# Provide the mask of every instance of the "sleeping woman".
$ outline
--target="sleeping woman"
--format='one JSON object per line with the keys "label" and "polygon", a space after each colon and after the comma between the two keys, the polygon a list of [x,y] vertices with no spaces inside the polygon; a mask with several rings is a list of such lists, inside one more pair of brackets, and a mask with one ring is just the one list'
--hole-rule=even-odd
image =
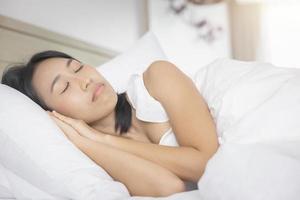
{"label": "sleeping woman", "polygon": [[93,67],[78,60],[64,53],[56,51],[45,51],[33,55],[27,64],[11,67],[4,73],[1,82],[18,90],[28,96],[45,110],[71,142],[95,162],[103,168],[116,180],[125,184],[131,196],[166,196],[176,193],[196,189],[197,182],[201,177],[208,161],[219,148],[215,124],[205,101],[191,79],[170,62],[164,61],[155,61],[142,73],[132,77],[126,92],[117,94],[108,81]]}

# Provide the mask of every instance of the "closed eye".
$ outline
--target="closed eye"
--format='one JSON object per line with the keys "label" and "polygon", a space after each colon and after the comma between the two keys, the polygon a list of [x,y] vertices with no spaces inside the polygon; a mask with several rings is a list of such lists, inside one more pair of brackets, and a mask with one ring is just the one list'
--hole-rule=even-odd
{"label": "closed eye", "polygon": [[81,70],[84,66],[84,64],[80,64],[82,65],[74,72],[76,73]]}
{"label": "closed eye", "polygon": [[67,84],[65,88],[60,94],[64,93],[67,89],[69,86],[69,82],[67,82]]}

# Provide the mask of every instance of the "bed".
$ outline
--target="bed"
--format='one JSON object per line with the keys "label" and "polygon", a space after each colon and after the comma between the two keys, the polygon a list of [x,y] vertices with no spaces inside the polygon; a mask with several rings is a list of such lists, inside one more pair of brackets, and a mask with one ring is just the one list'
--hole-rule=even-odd
{"label": "bed", "polygon": [[[12,157],[25,158],[21,151],[12,151],[7,143],[12,141],[7,139],[8,135],[2,136],[1,132],[9,129],[7,116],[11,114],[7,108],[14,103],[20,107],[27,102],[15,98],[13,102],[6,102],[12,94],[11,89],[5,97],[1,94],[9,89],[0,87],[0,118],[2,123],[0,128],[0,142],[1,146],[0,159],[4,168],[4,175],[1,180],[6,176],[10,178],[11,184],[15,183],[13,193],[16,197],[5,198],[3,195],[1,199],[15,199],[26,194],[29,198],[31,190],[35,195],[31,199],[73,199],[97,199],[101,198],[110,199],[166,199],[213,200],[217,199],[232,200],[288,199],[295,200],[300,197],[300,127],[299,123],[300,113],[300,70],[292,68],[279,68],[268,63],[246,62],[224,59],[219,59],[197,71],[197,73],[191,76],[207,102],[216,123],[221,145],[216,154],[209,160],[205,172],[198,183],[198,190],[189,191],[158,198],[154,197],[129,196],[123,184],[115,182],[112,186],[106,183],[112,183],[112,179],[102,170],[89,160],[89,170],[86,174],[90,179],[70,173],[66,180],[74,178],[71,184],[74,188],[65,188],[56,179],[50,184],[41,177],[33,178],[27,172],[33,164],[29,164],[19,167]],[[9,63],[17,63],[26,60],[27,56],[39,51],[47,49],[54,49],[67,52],[90,64],[97,66],[103,65],[99,71],[110,68],[111,64],[103,64],[115,57],[117,53],[102,47],[98,47],[81,41],[2,16],[0,16],[0,72]],[[84,166],[82,160],[87,163],[83,154],[79,160],[68,158],[70,162],[77,161],[79,166],[73,170]],[[98,182],[92,177],[103,178],[100,186],[106,189],[90,187]],[[75,182],[93,181],[85,190]],[[41,191],[62,195],[52,196],[41,198]],[[50,157],[46,159],[42,152],[33,152],[45,161],[55,159]],[[5,166],[14,166],[16,170],[5,173]],[[29,189],[30,184],[39,186],[41,190]],[[38,114],[37,122],[46,116]],[[13,179],[18,175],[25,180]],[[10,157],[2,152],[11,152]],[[25,145],[26,136],[21,141]],[[73,156],[75,149],[68,155]],[[35,112],[37,108],[27,110]],[[25,184],[26,178],[31,181]],[[134,59],[128,59],[129,64]],[[51,128],[51,124],[44,124]],[[23,121],[29,120],[22,117]],[[10,132],[11,136],[16,133]],[[54,171],[52,175],[58,172]]]}
{"label": "bed", "polygon": [[[4,70],[14,64],[25,62],[29,58],[28,56],[40,51],[52,49],[65,52],[81,60],[94,66],[99,66],[116,56],[118,53],[112,50],[87,43],[71,37],[60,34],[26,23],[4,16],[0,16],[0,79]],[[197,193],[186,192],[190,199],[197,199]],[[13,198],[5,198],[0,195],[1,199],[15,199]],[[181,198],[185,193],[178,195]],[[175,195],[171,198],[178,198]],[[138,199],[144,197],[135,197]]]}

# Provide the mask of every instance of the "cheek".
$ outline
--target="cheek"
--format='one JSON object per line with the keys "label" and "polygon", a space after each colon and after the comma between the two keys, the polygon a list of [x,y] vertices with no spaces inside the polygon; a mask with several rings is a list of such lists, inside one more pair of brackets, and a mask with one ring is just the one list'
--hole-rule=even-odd
{"label": "cheek", "polygon": [[71,110],[68,105],[67,103],[59,103],[61,104],[57,104],[54,108],[54,110],[55,110],[60,113],[67,116],[70,116],[70,110]]}
{"label": "cheek", "polygon": [[70,95],[63,98],[62,98],[58,101],[56,101],[54,109],[55,107],[57,110],[57,112],[59,112],[70,117],[77,117],[81,115],[84,110],[88,110],[89,106],[87,99],[82,96],[74,95]]}
{"label": "cheek", "polygon": [[87,68],[87,72],[89,75],[91,77],[95,80],[104,80],[104,77],[95,69],[97,68],[91,67],[88,69]]}

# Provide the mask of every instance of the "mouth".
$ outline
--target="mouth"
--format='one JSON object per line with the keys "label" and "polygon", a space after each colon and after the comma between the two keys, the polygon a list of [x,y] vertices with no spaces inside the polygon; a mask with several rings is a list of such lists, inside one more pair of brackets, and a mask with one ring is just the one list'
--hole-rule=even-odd
{"label": "mouth", "polygon": [[102,83],[98,83],[98,85],[97,83],[93,93],[92,102],[96,101],[98,97],[102,92],[104,87],[104,84]]}

